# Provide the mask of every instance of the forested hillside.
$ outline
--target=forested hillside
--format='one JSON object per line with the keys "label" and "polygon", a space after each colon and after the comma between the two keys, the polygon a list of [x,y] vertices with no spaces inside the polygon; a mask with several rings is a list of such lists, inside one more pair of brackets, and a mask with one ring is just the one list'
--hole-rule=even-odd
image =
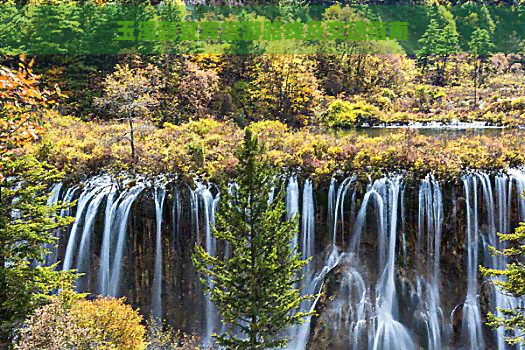
{"label": "forested hillside", "polygon": [[[521,252],[500,243],[498,233],[510,234],[525,218],[525,132],[525,2],[519,1],[222,1],[210,1],[0,0],[0,279],[0,348],[24,350],[109,349],[195,349],[211,345],[214,338],[235,349],[266,349],[288,344],[288,350],[347,349],[400,350],[506,349],[505,341],[523,342],[523,240],[520,229],[509,239]],[[511,283],[501,284],[513,293],[511,297],[492,285],[478,270],[483,263],[486,276],[511,276]],[[256,274],[275,277],[270,288]],[[499,248],[507,258],[491,256]],[[511,275],[500,273],[511,263]],[[515,310],[504,315],[501,307]],[[503,315],[516,317],[505,323]]]}

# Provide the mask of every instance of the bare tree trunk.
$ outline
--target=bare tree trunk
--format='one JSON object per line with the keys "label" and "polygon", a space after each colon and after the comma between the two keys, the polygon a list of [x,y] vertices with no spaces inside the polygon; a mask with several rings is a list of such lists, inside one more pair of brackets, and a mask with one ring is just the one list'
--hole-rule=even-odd
{"label": "bare tree trunk", "polygon": [[476,58],[475,66],[474,83],[474,109],[477,109],[477,88],[478,80],[479,68],[478,59]]}
{"label": "bare tree trunk", "polygon": [[131,146],[132,158],[133,162],[134,162],[136,158],[134,140],[134,136],[133,117],[133,112],[131,112],[129,117],[130,131],[130,142]]}

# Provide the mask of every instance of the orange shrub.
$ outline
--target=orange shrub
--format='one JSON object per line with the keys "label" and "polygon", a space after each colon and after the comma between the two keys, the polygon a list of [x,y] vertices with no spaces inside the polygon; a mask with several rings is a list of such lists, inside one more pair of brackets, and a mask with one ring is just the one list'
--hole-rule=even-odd
{"label": "orange shrub", "polygon": [[82,299],[72,301],[71,292],[63,293],[57,297],[53,298],[51,304],[39,308],[26,323],[26,327],[22,330],[19,343],[17,347],[18,350],[62,350],[66,349],[85,350],[144,350],[146,346],[145,340],[146,328],[141,324],[142,318],[131,306],[124,304],[124,299],[104,298],[99,297],[95,302]]}

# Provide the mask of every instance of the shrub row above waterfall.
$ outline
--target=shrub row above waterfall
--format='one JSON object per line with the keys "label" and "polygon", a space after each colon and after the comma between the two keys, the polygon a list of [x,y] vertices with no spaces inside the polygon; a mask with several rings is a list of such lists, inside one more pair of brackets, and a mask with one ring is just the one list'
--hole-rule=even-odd
{"label": "shrub row above waterfall", "polygon": [[[342,136],[332,135],[312,130],[293,131],[283,124],[275,121],[252,123],[252,127],[268,145],[268,154],[273,164],[285,168],[301,168],[304,174],[327,180],[337,171],[373,174],[404,170],[422,175],[435,172],[440,178],[456,179],[464,169],[500,169],[519,166],[525,163],[525,142],[519,130],[504,132],[498,136],[467,135],[451,137],[441,136],[426,136],[414,131],[400,130],[376,138],[359,132],[351,132]],[[126,135],[129,127],[127,123],[111,123],[83,122],[73,118],[63,118],[55,120],[49,125],[42,141],[28,147],[36,147],[40,157],[66,171],[71,177],[103,171],[128,171],[146,174],[176,173],[188,179],[197,176],[214,179],[232,175],[237,161],[233,151],[242,138],[243,131],[233,123],[204,119],[189,122],[178,126],[166,123],[162,129],[141,121],[135,125],[135,147],[138,160],[132,161],[130,143]]]}

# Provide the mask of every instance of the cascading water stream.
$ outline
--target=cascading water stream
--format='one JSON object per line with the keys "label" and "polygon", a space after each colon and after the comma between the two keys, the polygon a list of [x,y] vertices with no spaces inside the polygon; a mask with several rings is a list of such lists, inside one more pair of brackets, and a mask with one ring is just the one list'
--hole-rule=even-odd
{"label": "cascading water stream", "polygon": [[[63,184],[61,182],[53,185],[50,196],[49,196],[46,204],[49,206],[57,205],[60,197],[60,192],[62,188]],[[48,249],[50,254],[45,255],[43,261],[45,266],[50,266],[56,262],[57,246],[58,242],[55,244],[46,244],[47,251]],[[54,236],[57,237],[61,229],[58,229],[54,232]]]}
{"label": "cascading water stream", "polygon": [[117,297],[120,291],[121,273],[123,262],[124,249],[126,242],[128,221],[128,217],[133,203],[143,190],[146,184],[138,183],[123,194],[122,198],[116,210],[116,217],[111,226],[111,232],[115,232],[117,241],[114,249],[113,262],[111,265],[111,273],[108,285],[108,295],[110,296]]}
{"label": "cascading water stream", "polygon": [[91,237],[94,230],[94,222],[100,205],[111,190],[110,185],[101,189],[95,197],[91,201],[86,211],[84,222],[83,230],[78,250],[76,262],[76,270],[80,273],[84,273],[85,275],[78,278],[76,285],[79,290],[83,290],[87,284],[87,280],[90,269],[90,259]]}
{"label": "cascading water stream", "polygon": [[[293,176],[286,181],[286,216],[301,215],[301,230],[294,243],[305,259],[318,256],[319,239],[324,235],[314,232],[319,214],[316,210],[326,204],[329,242],[324,264],[311,262],[305,271],[308,277],[303,282],[304,294],[317,294],[336,273],[338,280],[330,300],[317,299],[301,304],[300,311],[317,310],[318,305],[334,319],[328,325],[346,344],[346,349],[358,350],[467,349],[484,349],[493,346],[499,350],[507,350],[503,331],[496,331],[494,338],[482,336],[489,329],[483,326],[479,301],[481,286],[478,281],[478,265],[485,265],[500,269],[506,266],[505,258],[490,256],[488,246],[503,247],[496,236],[498,232],[511,233],[516,219],[525,220],[525,200],[515,195],[525,189],[525,175],[521,170],[511,169],[494,177],[480,172],[463,176],[466,224],[466,293],[453,295],[463,304],[462,339],[444,330],[456,331],[457,319],[450,323],[442,314],[451,312],[447,292],[441,288],[441,274],[450,273],[450,267],[440,264],[450,257],[441,254],[442,247],[449,252],[449,243],[442,243],[443,229],[447,236],[461,234],[451,229],[448,213],[445,227],[444,194],[440,182],[429,176],[421,180],[418,187],[405,187],[401,176],[390,176],[371,182],[365,192],[354,175],[338,183],[334,178],[330,183],[327,203],[317,202],[311,180],[306,180],[300,193],[297,177]],[[126,183],[123,189],[116,186],[106,177],[97,177],[88,181],[78,197],[79,187],[65,188],[57,183],[54,187],[47,203],[69,202],[78,195],[74,222],[68,238],[60,241],[66,246],[57,251],[65,252],[63,269],[75,267],[86,274],[86,280],[79,280],[78,289],[85,291],[92,289],[93,275],[91,265],[98,255],[98,291],[103,295],[119,296],[123,267],[128,264],[127,244],[129,215],[133,204],[148,184],[141,180]],[[213,237],[214,217],[219,197],[212,194],[209,187],[197,182],[196,190],[188,192],[191,214],[187,221],[181,214],[184,208],[182,192],[173,188],[172,221],[164,222],[162,215],[168,189],[164,186],[154,186],[156,227],[153,281],[151,291],[151,310],[154,318],[162,319],[163,292],[171,287],[163,283],[164,272],[162,243],[171,237],[163,237],[162,232],[169,232],[165,226],[171,222],[174,232],[184,231],[181,221],[188,224],[189,231],[196,234],[208,253],[227,257],[230,253]],[[202,329],[206,345],[211,343],[211,334],[222,331],[218,312],[205,294],[202,302],[204,313]],[[310,341],[319,341],[317,337],[310,339],[310,328],[322,321],[308,317],[303,325],[290,330],[291,340],[288,350],[305,350]],[[485,286],[490,292],[490,307],[512,308],[523,304],[523,300],[509,297],[496,288]],[[56,261],[56,250],[46,257],[47,265]],[[416,192],[415,203],[404,197]],[[461,307],[456,307],[451,314],[461,314]],[[409,266],[414,253],[417,266]],[[409,257],[408,262],[398,263],[398,259]],[[399,282],[402,287],[399,296],[396,287]],[[69,212],[64,208],[60,214],[65,217]],[[416,273],[405,277],[403,271]],[[100,242],[100,251],[95,246],[95,242]],[[406,228],[414,224],[415,231]],[[513,210],[518,218],[510,217]],[[98,225],[103,214],[103,225]],[[401,265],[398,276],[397,264]]]}
{"label": "cascading water stream", "polygon": [[63,270],[70,270],[73,264],[74,254],[77,237],[77,230],[80,223],[83,217],[84,210],[86,206],[89,202],[101,188],[89,189],[91,188],[86,188],[81,194],[78,202],[74,222],[69,234],[69,237],[63,264]]}
{"label": "cascading water stream", "polygon": [[294,215],[298,214],[299,210],[299,187],[296,176],[291,176],[288,181],[286,196],[286,202],[285,204],[287,212],[287,221]]}
{"label": "cascading water stream", "polygon": [[[356,176],[346,178],[339,187],[337,192],[336,201],[333,217],[334,217],[333,230],[333,249],[335,250],[336,245],[337,241],[337,230],[338,214],[338,210],[340,211],[341,229],[341,236],[344,237],[344,203],[347,191],[356,179]],[[341,239],[344,241],[344,238]]]}
{"label": "cascading water stream", "polygon": [[[100,255],[99,272],[99,293],[104,296],[109,295],[110,265],[111,254],[112,249],[111,248],[112,228],[114,221],[118,204],[122,196],[119,197],[115,203],[114,199],[117,192],[116,188],[113,188],[110,192],[107,199],[104,218],[104,228],[102,236],[102,243]],[[128,192],[124,192],[122,195],[126,194]]]}
{"label": "cascading water stream", "polygon": [[330,228],[334,226],[334,219],[335,221],[334,213],[335,199],[335,195],[336,179],[332,178],[330,182],[328,193],[327,212],[327,226]]}
{"label": "cascading water stream", "polygon": [[463,331],[468,339],[469,349],[473,350],[484,349],[484,344],[481,317],[477,296],[478,290],[477,276],[478,268],[478,238],[479,234],[478,229],[478,194],[477,177],[473,175],[467,175],[462,178],[464,184],[467,216],[467,233],[466,237],[467,253],[467,294],[466,299],[463,305]]}
{"label": "cascading water stream", "polygon": [[378,203],[378,214],[383,217],[380,221],[383,224],[380,226],[378,239],[380,254],[380,270],[381,276],[376,286],[375,321],[375,334],[373,338],[373,350],[387,349],[411,350],[416,348],[405,326],[397,320],[397,307],[396,289],[394,281],[395,267],[396,245],[400,191],[402,184],[401,175],[391,178],[385,178],[375,181],[371,191],[374,191],[379,194]]}
{"label": "cascading water stream", "polygon": [[[511,175],[516,185],[516,191],[518,194],[523,194],[525,190],[525,171],[520,170],[516,169],[509,169],[508,171],[509,175]],[[519,216],[521,221],[525,221],[525,199],[523,196],[519,196],[518,200],[519,206]]]}
{"label": "cascading water stream", "polygon": [[[333,248],[330,254],[326,259],[323,267],[320,272],[313,277],[304,282],[304,286],[302,292],[303,295],[314,295],[322,288],[322,284],[327,273],[337,266],[341,258],[336,246],[335,241],[338,207],[342,190],[339,190],[337,196],[337,203],[335,207],[330,204],[335,202],[333,196],[335,192],[335,188],[336,180],[332,179],[329,191],[329,209],[334,211],[328,213],[328,216],[333,218],[334,234],[333,243]],[[292,337],[287,349],[290,350],[303,350],[306,348],[310,332],[311,316],[308,316],[300,327],[294,327],[291,331]],[[288,220],[298,208],[298,187],[291,177],[287,189],[286,206],[288,215],[287,215]],[[303,193],[303,211],[306,209],[311,212],[313,219],[313,192],[310,197],[311,187],[311,181],[307,180]],[[319,295],[313,302],[308,302],[302,303],[299,311],[304,312],[314,310],[320,297]],[[304,238],[305,228],[313,227],[313,225],[305,224],[305,220],[310,220],[310,217],[305,217],[305,213],[303,213],[303,236]],[[340,187],[345,187],[351,180],[351,178],[345,179]],[[303,243],[308,241],[303,238]],[[303,248],[303,253],[307,250]]]}
{"label": "cascading water stream", "polygon": [[[495,176],[495,200],[493,200],[491,185],[489,177],[485,174],[479,174],[478,176],[483,185],[484,195],[487,201],[486,205],[489,219],[489,228],[487,234],[484,238],[483,252],[485,261],[490,267],[501,270],[506,268],[506,261],[504,257],[500,256],[493,256],[490,251],[490,246],[500,249],[504,248],[498,237],[498,233],[509,233],[510,223],[510,209],[512,201],[512,184],[513,180],[519,182],[513,175],[499,174]],[[513,309],[519,306],[521,300],[506,294],[497,286],[492,286],[492,302],[495,306],[493,311],[499,318],[504,315],[497,309]],[[505,330],[501,327],[496,330],[497,346],[497,350],[504,350],[509,348],[505,341]],[[497,205],[496,210],[493,205]],[[521,185],[517,184],[518,189]],[[496,213],[497,208],[497,217]]]}
{"label": "cascading water stream", "polygon": [[[93,223],[94,217],[97,213],[97,210],[105,194],[105,191],[110,184],[110,178],[106,176],[102,176],[100,177],[96,177],[89,181],[80,196],[78,201],[74,223],[70,231],[64,259],[63,270],[69,270],[72,268],[75,258],[74,254],[75,254],[78,237],[78,228],[81,222],[84,226],[83,233],[87,235]],[[87,241],[84,239],[82,249],[87,245]],[[83,252],[79,248],[80,254],[83,254]],[[100,195],[103,191],[104,195]]]}
{"label": "cascading water stream", "polygon": [[[302,228],[301,245],[302,259],[307,260],[314,257],[315,249],[315,222],[314,199],[311,180],[306,180],[304,187],[303,194],[302,219]],[[312,259],[308,265],[304,267],[304,275],[309,270],[313,269],[314,262]],[[309,280],[307,278],[304,282],[306,286],[309,284]]]}
{"label": "cascading water stream", "polygon": [[[520,222],[525,222],[525,171],[516,169],[509,169],[508,173],[512,180],[516,185],[516,189],[518,197],[517,200],[518,200],[519,218]],[[517,298],[510,298],[508,307],[513,308],[518,307],[525,308],[525,297]],[[506,213],[507,213],[506,218],[508,220],[506,224],[507,229],[510,233],[510,218],[511,206],[512,182],[509,185],[508,205]],[[522,344],[515,347],[519,350],[525,350],[525,344]],[[517,336],[524,336],[524,334],[518,331],[516,331],[513,333]]]}
{"label": "cascading water stream", "polygon": [[[427,282],[425,279],[418,276],[418,292],[419,300],[426,300],[426,303],[422,303],[420,312],[427,331],[428,345],[428,350],[438,350],[442,349],[442,328],[443,316],[440,303],[440,257],[441,235],[444,217],[443,206],[443,196],[440,184],[433,177],[427,176],[427,178],[421,181],[419,190],[418,235],[418,254],[423,254],[423,249],[426,248],[426,254],[432,260],[427,272],[431,281]],[[422,292],[422,285],[426,286]]]}
{"label": "cascading water stream", "polygon": [[[299,215],[299,187],[298,182],[296,176],[291,176],[288,182],[286,196],[286,219],[289,220],[293,217]],[[299,238],[297,234],[294,239],[291,243],[293,248],[298,248],[298,244]]]}
{"label": "cascading water stream", "polygon": [[156,218],[156,233],[155,256],[155,262],[153,283],[152,290],[152,315],[155,321],[160,324],[162,321],[162,302],[161,298],[162,292],[162,235],[161,237],[162,229],[162,218],[164,202],[166,194],[166,186],[162,184],[154,187],[154,194]]}
{"label": "cascading water stream", "polygon": [[[58,255],[58,245],[61,241],[57,241],[56,244],[51,247],[51,253],[46,256],[45,262],[46,266],[50,266],[57,263]],[[62,203],[66,205],[70,204],[78,188],[79,187],[75,186],[66,190]],[[62,208],[59,215],[63,218],[70,215],[70,209],[67,205],[66,208]],[[66,228],[61,228],[56,230],[56,236],[60,239]]]}
{"label": "cascading water stream", "polygon": [[[206,252],[213,256],[217,254],[216,247],[217,243],[212,231],[215,226],[215,211],[217,207],[219,198],[218,194],[215,199],[209,188],[198,182],[194,195],[195,196],[194,205],[195,212],[194,213],[197,223],[199,218],[198,204],[199,200],[202,202],[203,213],[204,219],[205,241],[204,241]],[[211,301],[209,293],[207,293],[205,297],[205,335],[203,343],[205,347],[210,346],[212,341],[212,335],[219,327],[219,316],[216,308]],[[198,236],[201,237],[200,230]],[[208,279],[208,283],[212,282]]]}

